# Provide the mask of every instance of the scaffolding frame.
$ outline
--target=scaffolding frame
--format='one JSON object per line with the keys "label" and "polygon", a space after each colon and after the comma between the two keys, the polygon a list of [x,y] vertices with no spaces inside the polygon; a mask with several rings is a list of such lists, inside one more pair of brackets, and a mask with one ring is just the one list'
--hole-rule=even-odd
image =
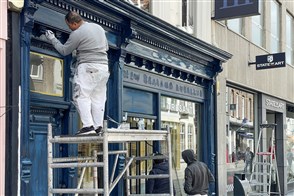
{"label": "scaffolding frame", "polygon": [[[103,194],[104,196],[108,196],[115,187],[122,177],[124,177],[126,181],[126,191],[127,195],[152,195],[150,194],[130,194],[129,180],[134,179],[169,178],[170,190],[170,194],[160,194],[163,195],[169,195],[173,196],[172,162],[171,139],[169,126],[166,130],[155,130],[121,129],[107,128],[107,121],[104,121],[103,131],[102,135],[72,136],[53,136],[53,130],[51,122],[48,125],[47,147],[48,153],[48,195],[59,194]],[[141,141],[166,141],[168,153],[169,174],[149,175],[145,175],[129,176],[129,167],[134,160],[151,160],[161,158],[152,156],[141,157],[129,156],[127,147],[129,142],[138,142]],[[54,188],[53,185],[54,179],[53,170],[59,168],[83,168],[85,167],[93,167],[97,172],[99,167],[103,167],[103,188],[98,188],[98,184],[93,186],[95,188],[85,188],[81,189],[79,184],[77,188]],[[54,157],[54,144],[80,144],[82,143],[92,143],[103,144],[103,150],[100,152],[95,152],[93,157]],[[118,161],[118,156],[123,153],[126,157],[126,161],[125,166],[115,178],[114,177],[115,172]],[[125,149],[109,151],[108,144],[112,143],[122,143]],[[116,155],[115,160],[110,178],[109,177],[109,155]],[[97,155],[103,155],[103,161],[100,163],[97,159]],[[96,183],[97,183],[99,179],[95,179]]]}

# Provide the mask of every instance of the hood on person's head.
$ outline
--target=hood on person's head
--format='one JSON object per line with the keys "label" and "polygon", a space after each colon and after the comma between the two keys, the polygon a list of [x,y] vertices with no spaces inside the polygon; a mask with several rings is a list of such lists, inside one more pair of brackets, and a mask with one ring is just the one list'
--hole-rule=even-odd
{"label": "hood on person's head", "polygon": [[187,164],[189,164],[197,160],[196,159],[196,158],[193,150],[191,149],[186,149],[188,150],[184,150],[182,153],[182,157]]}

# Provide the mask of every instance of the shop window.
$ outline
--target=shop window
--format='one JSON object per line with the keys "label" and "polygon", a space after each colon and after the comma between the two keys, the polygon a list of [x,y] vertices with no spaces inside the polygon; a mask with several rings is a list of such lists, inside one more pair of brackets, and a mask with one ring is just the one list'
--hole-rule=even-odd
{"label": "shop window", "polygon": [[169,110],[161,109],[161,128],[169,126],[171,130],[172,150],[173,165],[173,169],[176,174],[172,176],[177,183],[174,183],[176,191],[176,195],[182,195],[183,193],[184,171],[186,167],[186,163],[182,160],[181,153],[184,150],[189,149],[193,149],[197,155],[197,151],[199,148],[199,139],[197,136],[200,131],[200,121],[201,117],[200,108],[200,104],[189,101],[163,96],[162,96],[160,101],[171,103],[170,106],[174,104],[173,108],[173,112],[169,112]]}
{"label": "shop window", "polygon": [[270,10],[271,16],[271,36],[270,34],[271,40],[271,51],[272,53],[276,53],[280,51],[280,44],[279,46],[280,38],[280,7],[279,3],[275,0],[272,0],[271,3],[271,12]]}
{"label": "shop window", "polygon": [[[233,186],[234,178],[234,173],[243,173],[245,165],[244,162],[244,154],[247,147],[250,147],[251,150],[254,151],[254,136],[255,132],[254,128],[253,103],[254,94],[243,91],[245,90],[229,87],[227,87],[227,92],[230,92],[231,96],[227,98],[229,98],[228,102],[236,104],[236,107],[230,109],[235,109],[235,115],[233,118],[232,116],[227,118],[226,141],[226,147],[223,153],[225,157],[227,170],[227,195],[233,195],[234,190]],[[250,121],[247,119],[249,118],[253,119]],[[248,99],[248,103],[246,102]]]}
{"label": "shop window", "polygon": [[58,58],[38,53],[32,52],[30,52],[30,88],[31,92],[32,92],[49,95],[62,97],[63,95],[63,60]]}
{"label": "shop window", "polygon": [[252,27],[251,36],[252,42],[257,45],[261,47],[263,47],[263,36],[264,22],[263,17],[264,13],[263,8],[263,1],[261,0],[259,0],[259,9],[260,15],[253,16],[251,17],[252,21],[251,29]]}
{"label": "shop window", "polygon": [[293,57],[294,53],[293,48],[294,35],[293,34],[294,29],[293,28],[293,23],[294,21],[292,15],[291,16],[288,12],[286,15],[286,47],[286,62],[291,65],[293,65]]}

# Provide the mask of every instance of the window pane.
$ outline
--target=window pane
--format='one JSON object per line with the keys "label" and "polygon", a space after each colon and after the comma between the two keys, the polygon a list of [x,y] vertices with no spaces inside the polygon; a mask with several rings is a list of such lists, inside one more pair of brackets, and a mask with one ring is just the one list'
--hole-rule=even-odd
{"label": "window pane", "polygon": [[271,51],[274,53],[276,53],[280,51],[279,43],[280,35],[280,11],[279,4],[275,1],[271,1]]}
{"label": "window pane", "polygon": [[126,1],[135,6],[145,11],[149,12],[150,10],[150,1],[152,0],[126,0]]}
{"label": "window pane", "polygon": [[263,4],[262,0],[260,0],[259,3],[259,9],[260,15],[253,16],[251,17],[252,21],[252,35],[251,33],[252,41],[253,43],[261,47],[263,46],[262,31],[263,33]]}
{"label": "window pane", "polygon": [[228,28],[235,32],[239,34],[241,34],[242,21],[243,20],[238,18],[236,19],[232,19],[227,21],[227,24]]}
{"label": "window pane", "polygon": [[[254,152],[254,118],[253,114],[254,109],[253,102],[254,94],[246,92],[240,89],[228,87],[228,92],[231,92],[231,95],[227,94],[227,98],[229,103],[237,105],[234,107],[228,108],[231,112],[235,110],[235,115],[228,115],[226,121],[226,144],[224,144],[226,147],[226,152],[224,155],[226,160],[227,176],[227,195],[233,195],[234,189],[234,174],[239,173],[244,173],[245,164],[243,160],[244,158],[244,153],[246,148],[250,147],[251,151]],[[237,110],[239,107],[240,115],[237,115],[238,114]],[[250,177],[249,173],[247,173],[246,178]]]}
{"label": "window pane", "polygon": [[292,64],[293,62],[293,35],[292,31],[293,27],[293,17],[287,13],[286,18],[286,60],[288,64]]}
{"label": "window pane", "polygon": [[180,0],[172,1],[166,0],[162,1],[154,0],[125,0],[132,5],[137,7],[169,23],[190,34],[194,33],[193,32],[193,25],[194,23],[193,18],[193,14],[196,10],[195,5],[196,4],[195,0]]}
{"label": "window pane", "polygon": [[30,90],[37,93],[49,95],[62,97],[63,95],[63,60],[58,58],[53,57],[37,53],[31,52],[30,53]]}

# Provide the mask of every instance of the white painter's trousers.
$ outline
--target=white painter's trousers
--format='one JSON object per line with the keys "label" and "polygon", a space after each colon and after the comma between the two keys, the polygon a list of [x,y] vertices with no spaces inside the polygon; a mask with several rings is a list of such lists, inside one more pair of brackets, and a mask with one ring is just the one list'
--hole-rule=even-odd
{"label": "white painter's trousers", "polygon": [[94,126],[95,129],[99,126],[103,126],[104,112],[106,99],[107,85],[108,77],[109,79],[108,65],[99,64],[91,63],[82,63],[77,66],[73,80],[74,89],[73,92],[73,101],[79,113],[82,122],[84,127]]}

